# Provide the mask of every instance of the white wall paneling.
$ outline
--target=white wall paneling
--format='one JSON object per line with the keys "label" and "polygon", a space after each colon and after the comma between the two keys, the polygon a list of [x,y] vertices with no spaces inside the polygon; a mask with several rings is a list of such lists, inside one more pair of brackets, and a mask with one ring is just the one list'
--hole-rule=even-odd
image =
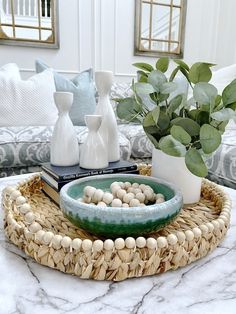
{"label": "white wall paneling", "polygon": [[[22,69],[24,76],[30,76],[34,70],[34,60],[39,57],[59,71],[71,77],[78,72],[92,67],[95,70],[110,70],[114,72],[116,81],[130,81],[135,75],[136,70],[131,64],[135,62],[144,61],[151,63],[155,63],[155,58],[146,57],[133,55],[134,29],[134,20],[135,0],[59,0],[60,46],[59,50],[37,48],[4,46],[0,45],[0,65],[10,62],[16,62]],[[205,61],[217,63],[219,67],[236,63],[236,45],[233,41],[236,22],[234,15],[236,8],[236,0],[223,1],[219,0],[188,0],[186,26],[184,58],[187,62]]]}

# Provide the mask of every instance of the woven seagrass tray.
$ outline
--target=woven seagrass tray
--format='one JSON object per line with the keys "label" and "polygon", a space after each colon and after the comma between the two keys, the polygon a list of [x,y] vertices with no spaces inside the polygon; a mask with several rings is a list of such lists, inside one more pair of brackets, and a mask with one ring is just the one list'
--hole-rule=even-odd
{"label": "woven seagrass tray", "polygon": [[[5,213],[4,227],[7,237],[17,246],[40,264],[87,279],[120,281],[129,278],[153,275],[182,267],[206,255],[216,247],[224,237],[229,226],[230,219],[231,201],[222,188],[207,180],[203,180],[202,189],[202,196],[199,203],[184,207],[175,221],[161,230],[144,237],[133,238],[129,237],[125,239],[119,238],[115,240],[105,239],[100,239],[72,225],[63,215],[55,203],[48,198],[42,191],[42,183],[39,173],[13,187],[7,187],[3,192],[3,206]],[[138,167],[142,175],[150,175],[150,166],[142,165]]]}

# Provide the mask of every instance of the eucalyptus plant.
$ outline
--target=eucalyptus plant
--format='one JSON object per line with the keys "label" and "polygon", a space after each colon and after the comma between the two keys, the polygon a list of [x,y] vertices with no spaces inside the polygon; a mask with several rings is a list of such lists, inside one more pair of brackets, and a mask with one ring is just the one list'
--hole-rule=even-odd
{"label": "eucalyptus plant", "polygon": [[[227,85],[220,96],[216,88],[210,82],[212,75],[211,67],[215,65],[204,62],[199,62],[194,64],[190,67],[183,60],[173,60],[177,65],[169,76],[165,74],[169,67],[169,58],[161,58],[156,62],[155,69],[152,65],[145,63],[135,63],[134,66],[138,68],[137,75],[137,82],[132,82],[133,95],[129,97],[121,99],[115,99],[118,103],[117,108],[117,114],[119,118],[130,122],[137,122],[143,125],[144,131],[156,148],[171,156],[184,157],[187,168],[195,175],[201,177],[205,177],[208,171],[205,161],[221,144],[221,137],[225,130],[225,128],[230,119],[236,120],[236,79]],[[177,84],[173,81],[179,71],[185,76],[193,93],[193,97],[188,99],[186,94],[179,94],[173,97],[173,93],[177,88]]]}

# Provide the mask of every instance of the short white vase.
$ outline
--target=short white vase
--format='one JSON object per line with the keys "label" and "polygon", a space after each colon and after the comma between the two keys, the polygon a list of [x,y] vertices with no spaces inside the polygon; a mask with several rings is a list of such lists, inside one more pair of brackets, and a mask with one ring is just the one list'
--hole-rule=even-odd
{"label": "short white vase", "polygon": [[114,162],[120,159],[119,141],[118,134],[118,130],[116,118],[109,98],[111,88],[113,80],[113,73],[110,71],[101,71],[99,72],[95,72],[95,80],[98,93],[99,97],[97,106],[95,112],[98,115],[102,115],[103,119],[99,131],[107,148],[108,152],[108,162]]}
{"label": "short white vase", "polygon": [[52,136],[51,140],[50,157],[50,161],[52,165],[59,166],[71,166],[75,165],[79,163],[79,146],[75,130],[71,120],[69,116],[69,111],[71,107],[73,100],[73,94],[68,92],[54,92],[54,98],[55,102],[58,109],[58,119],[55,125]]}
{"label": "short white vase", "polygon": [[171,156],[166,154],[160,150],[154,148],[152,155],[152,176],[163,179],[172,183],[178,187],[181,191],[183,195],[183,200],[184,204],[189,204],[194,203],[199,201],[201,192],[201,188],[202,178],[196,176],[191,173],[186,166],[184,157],[177,157]]}
{"label": "short white vase", "polygon": [[101,125],[102,121],[102,115],[85,115],[85,121],[88,128],[88,133],[87,137],[85,141],[81,147],[80,162],[80,167],[87,169],[100,169],[104,168],[108,166],[108,156],[106,147],[102,138],[98,131]]}

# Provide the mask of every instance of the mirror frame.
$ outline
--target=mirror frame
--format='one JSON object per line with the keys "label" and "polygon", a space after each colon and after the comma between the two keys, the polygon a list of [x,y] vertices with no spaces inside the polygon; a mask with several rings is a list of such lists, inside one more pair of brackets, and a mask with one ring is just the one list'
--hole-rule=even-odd
{"label": "mirror frame", "polygon": [[[21,46],[25,47],[44,48],[49,48],[56,49],[60,48],[59,41],[59,11],[58,6],[59,8],[58,0],[54,0],[53,11],[53,20],[54,20],[52,24],[52,35],[54,32],[54,40],[53,42],[49,42],[36,40],[28,39],[30,40],[18,38],[0,38],[0,45]],[[0,26],[1,28],[1,24],[0,22]]]}
{"label": "mirror frame", "polygon": [[[187,0],[181,0],[182,2],[181,6],[182,10],[180,25],[180,51],[179,53],[175,53],[163,51],[164,52],[154,51],[140,50],[139,48],[140,44],[141,30],[141,12],[142,0],[135,0],[135,16],[134,37],[134,55],[137,56],[159,57],[163,57],[165,56],[179,59],[183,58],[184,50],[185,28],[186,22],[187,4]],[[160,1],[161,3],[161,0],[157,0]]]}

